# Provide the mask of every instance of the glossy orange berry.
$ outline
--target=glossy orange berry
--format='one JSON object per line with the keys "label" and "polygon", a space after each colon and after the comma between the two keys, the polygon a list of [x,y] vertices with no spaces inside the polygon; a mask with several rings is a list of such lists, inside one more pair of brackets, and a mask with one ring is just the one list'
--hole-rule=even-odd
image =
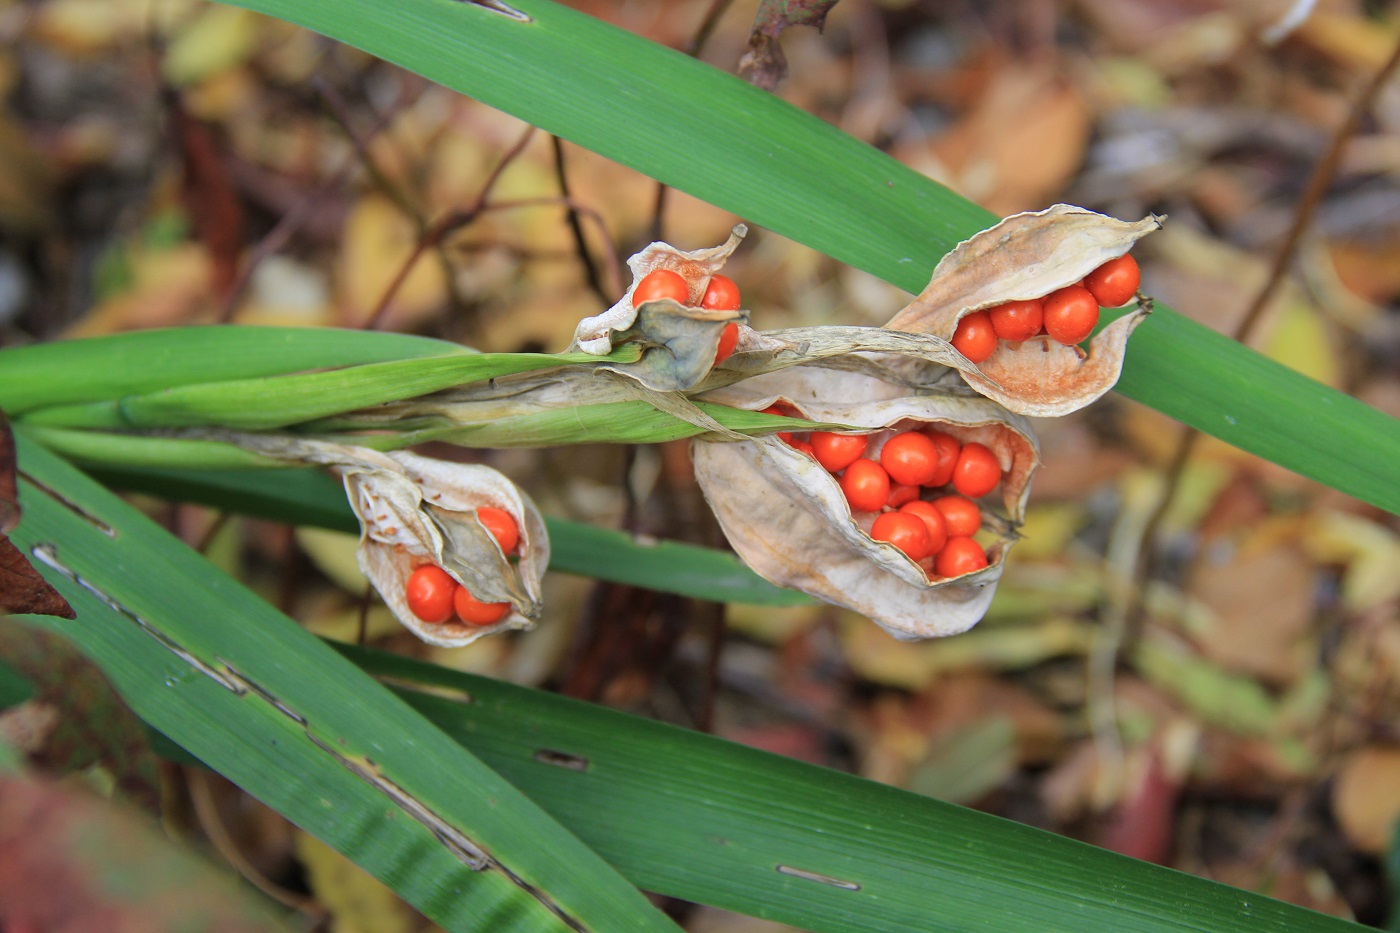
{"label": "glossy orange berry", "polygon": [[1079,285],[1071,285],[1050,293],[1044,300],[1044,324],[1047,334],[1057,341],[1067,345],[1073,345],[1082,342],[1092,331],[1098,320],[1099,314],[1098,302],[1087,288]]}
{"label": "glossy orange berry", "polygon": [[927,526],[918,516],[899,511],[882,513],[875,520],[869,535],[876,540],[888,542],[901,550],[914,561],[919,561],[933,553],[932,544]]}
{"label": "glossy orange berry", "polygon": [[1043,322],[1044,308],[1042,299],[1012,301],[992,308],[988,312],[994,332],[999,339],[1010,341],[1023,341],[1038,335]]}
{"label": "glossy orange berry", "polygon": [[729,358],[735,351],[739,337],[738,323],[730,322],[723,328],[718,343],[714,363],[716,367]]}
{"label": "glossy orange berry", "polygon": [[1085,277],[1083,284],[1094,297],[1098,304],[1105,307],[1118,307],[1128,302],[1136,293],[1140,284],[1140,269],[1135,260],[1129,255],[1125,254],[1102,265]]}
{"label": "glossy orange berry", "polygon": [[889,508],[899,508],[905,504],[918,499],[920,488],[916,485],[908,485],[895,483],[892,476],[891,489],[885,505]]}
{"label": "glossy orange berry", "polygon": [[970,537],[981,528],[981,517],[979,507],[969,499],[958,495],[948,495],[933,500],[931,504],[938,510],[943,517],[948,536],[957,536]]}
{"label": "glossy orange berry", "polygon": [[513,517],[506,510],[494,507],[477,508],[477,518],[495,538],[503,553],[509,556],[516,551],[520,539],[519,530]]}
{"label": "glossy orange berry", "polygon": [[930,437],[922,432],[906,431],[890,437],[881,449],[880,462],[895,483],[917,486],[926,485],[937,475],[940,465],[938,448]]}
{"label": "glossy orange berry", "polygon": [[793,449],[815,459],[815,454],[812,446],[808,441],[797,439],[790,439],[786,441]]}
{"label": "glossy orange berry", "polygon": [[840,479],[840,485],[853,511],[875,512],[880,510],[888,499],[890,486],[888,475],[880,465],[871,459],[857,459],[848,466]]}
{"label": "glossy orange berry", "polygon": [[951,482],[954,468],[961,450],[961,442],[955,437],[944,432],[936,431],[929,431],[928,435],[938,451],[938,466],[932,477],[925,485],[932,487],[941,486]]}
{"label": "glossy orange berry", "polygon": [[972,363],[980,363],[990,356],[996,348],[997,337],[989,316],[985,311],[977,311],[960,318],[951,342],[955,348]]}
{"label": "glossy orange berry", "polygon": [[961,576],[985,568],[988,564],[987,557],[980,544],[970,537],[956,536],[948,539],[942,550],[936,555],[934,565],[937,576],[948,578]]}
{"label": "glossy orange berry", "polygon": [[821,431],[815,431],[811,433],[809,441],[814,451],[814,455],[820,464],[829,471],[835,473],[849,466],[863,455],[868,445],[868,437],[864,435],[841,434]]}
{"label": "glossy orange berry", "polygon": [[486,603],[478,600],[463,586],[458,585],[453,595],[453,607],[458,618],[466,624],[481,626],[490,625],[499,621],[509,613],[511,606],[510,602]]}
{"label": "glossy orange berry", "polygon": [[740,296],[738,286],[730,279],[722,275],[712,275],[708,283],[701,301],[701,307],[710,310],[720,310],[725,311],[736,310],[740,309]]}
{"label": "glossy orange berry", "polygon": [[671,299],[683,305],[687,303],[689,289],[685,280],[679,273],[665,269],[656,269],[644,276],[635,289],[632,296],[633,307],[639,306],[645,302],[667,298]]}
{"label": "glossy orange berry", "polygon": [[1001,468],[996,456],[990,449],[979,443],[971,442],[963,446],[954,469],[952,481],[954,488],[961,494],[970,498],[978,498],[992,491],[1001,480]]}
{"label": "glossy orange berry", "polygon": [[914,500],[900,507],[900,513],[913,515],[923,521],[929,534],[930,540],[930,554],[936,554],[944,545],[948,537],[947,525],[942,513],[933,503],[921,500]]}
{"label": "glossy orange berry", "polygon": [[405,585],[404,598],[411,612],[422,621],[435,624],[447,621],[452,616],[454,591],[458,585],[442,568],[435,565],[425,564],[412,571]]}

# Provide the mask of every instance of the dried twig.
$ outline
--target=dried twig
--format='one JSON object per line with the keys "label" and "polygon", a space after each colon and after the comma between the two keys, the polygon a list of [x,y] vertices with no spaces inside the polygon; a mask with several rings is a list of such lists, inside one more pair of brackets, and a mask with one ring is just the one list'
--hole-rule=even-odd
{"label": "dried twig", "polygon": [[[616,293],[610,294],[604,290],[596,267],[589,251],[580,219],[580,213],[571,203],[566,212],[566,220],[574,240],[577,258],[583,267],[588,286],[601,300],[605,306],[610,305],[614,299]],[[572,196],[568,184],[563,142],[558,136],[551,136],[556,175],[561,197],[569,201]]]}
{"label": "dried twig", "polygon": [[320,919],[325,913],[325,908],[314,898],[299,894],[273,882],[249,862],[227,830],[218,811],[208,773],[197,767],[187,767],[183,769],[196,817],[202,830],[221,857],[246,880],[265,894],[288,908],[314,919]]}
{"label": "dried twig", "polygon": [[[732,3],[732,0],[712,0],[704,16],[694,35],[684,48],[685,53],[691,57],[698,58],[712,35],[720,19]],[[668,186],[658,181],[653,205],[652,218],[649,227],[649,238],[654,241],[663,239],[663,220],[667,198]]]}
{"label": "dried twig", "polygon": [[498,163],[486,180],[474,201],[466,208],[449,212],[427,227],[421,234],[413,250],[403,263],[369,317],[362,326],[372,331],[380,327],[390,304],[421,256],[427,251],[439,247],[448,236],[472,222],[488,207],[486,201],[503,172],[523,151],[534,133],[534,127],[530,126]]}

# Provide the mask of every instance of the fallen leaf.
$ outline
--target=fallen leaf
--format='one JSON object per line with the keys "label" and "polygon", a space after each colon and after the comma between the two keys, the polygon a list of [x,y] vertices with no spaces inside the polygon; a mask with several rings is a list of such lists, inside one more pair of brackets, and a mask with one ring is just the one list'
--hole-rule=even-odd
{"label": "fallen leaf", "polygon": [[782,32],[793,25],[806,25],[822,30],[827,15],[838,0],[762,0],[757,11],[747,50],[741,58],[737,69],[739,76],[765,90],[773,91],[787,75],[787,63],[778,40]]}
{"label": "fallen leaf", "polygon": [[[337,281],[343,323],[349,326],[362,326],[416,251],[419,235],[413,221],[384,196],[371,194],[359,199],[347,218],[338,265]],[[394,293],[381,326],[390,329],[406,329],[427,318],[444,304],[447,294],[447,285],[442,263],[431,255],[419,256]]]}
{"label": "fallen leaf", "polygon": [[1052,67],[1040,65],[1009,65],[999,70],[974,109],[944,134],[931,141],[930,152],[948,170],[955,188],[999,215],[1041,206],[1063,190],[1082,164],[1092,128],[1091,110],[1079,90]]}
{"label": "fallen leaf", "polygon": [[339,853],[309,834],[297,832],[296,849],[298,858],[307,871],[309,889],[330,914],[334,933],[408,933],[417,928],[417,913],[400,899],[393,890]]}
{"label": "fallen leaf", "polygon": [[0,776],[0,927],[8,931],[58,931],[101,930],[110,933],[134,933],[161,930],[201,930],[210,933],[273,933],[292,929],[269,906],[267,901],[239,884],[232,874],[218,871],[194,853],[172,843],[153,823],[118,805],[95,797],[78,786],[33,778]]}
{"label": "fallen leaf", "polygon": [[1343,765],[1333,786],[1332,799],[1333,811],[1341,827],[1353,844],[1363,851],[1377,855],[1387,850],[1400,819],[1400,748],[1389,746],[1369,746],[1354,753]]}
{"label": "fallen leaf", "polygon": [[1315,582],[1313,564],[1297,550],[1286,545],[1260,546],[1247,543],[1235,548],[1225,544],[1206,550],[1190,571],[1186,593],[1210,609],[1214,620],[1205,630],[1192,633],[1206,656],[1223,668],[1256,676],[1276,684],[1294,682],[1314,661],[1316,649],[1313,627]]}
{"label": "fallen leaf", "polygon": [[63,597],[38,573],[20,550],[6,537],[0,537],[0,614],[32,614],[54,616],[71,620],[76,618],[76,613]]}
{"label": "fallen leaf", "polygon": [[197,238],[205,247],[212,263],[212,286],[220,300],[228,295],[235,281],[244,238],[244,213],[239,195],[230,176],[223,147],[216,137],[212,125],[189,114],[183,106],[177,93],[170,92],[165,95],[167,114],[183,162],[182,199]]}

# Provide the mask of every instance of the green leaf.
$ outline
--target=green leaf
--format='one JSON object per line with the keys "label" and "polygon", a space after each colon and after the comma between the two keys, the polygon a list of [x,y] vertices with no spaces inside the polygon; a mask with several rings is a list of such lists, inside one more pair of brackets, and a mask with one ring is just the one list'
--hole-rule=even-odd
{"label": "green leaf", "polygon": [[[390,6],[371,0],[316,3],[299,0],[238,0],[237,4],[297,22],[426,76],[910,291],[921,289],[940,255],[995,220],[988,212],[843,132],[727,74],[548,0],[513,1],[524,19],[496,13],[494,5],[433,0],[403,0]],[[1393,464],[1400,461],[1400,421],[1291,371],[1158,305],[1158,311],[1134,334],[1120,391],[1219,438],[1392,512],[1400,512],[1400,484],[1393,483]]]}
{"label": "green leaf", "polygon": [[1397,819],[1392,834],[1392,839],[1385,860],[1385,870],[1387,877],[1390,895],[1390,914],[1386,929],[1394,933],[1400,933],[1400,819]]}
{"label": "green leaf", "polygon": [[[729,552],[671,541],[643,542],[617,531],[552,517],[546,519],[551,541],[551,570],[715,601],[777,606],[812,604],[812,600],[800,592],[776,587],[756,574]],[[94,471],[100,480],[115,487],[286,522],[355,533],[359,530],[340,485],[321,471],[299,469],[260,472],[117,469],[107,467]]]}
{"label": "green leaf", "polygon": [[425,394],[463,384],[574,363],[594,363],[601,359],[632,361],[639,353],[629,346],[604,357],[581,354],[456,354],[451,356],[372,363],[324,372],[222,381],[207,381],[99,402],[42,408],[26,417],[26,423],[64,427],[101,428],[174,428],[192,426],[216,426],[242,430],[265,430]]}
{"label": "green leaf", "polygon": [[21,674],[2,660],[0,660],[0,710],[4,710],[17,705],[28,699],[34,692],[33,684]]}
{"label": "green leaf", "polygon": [[0,350],[0,407],[13,416],[41,407],[101,401],[197,383],[277,375],[289,372],[473,352],[452,343],[413,336],[322,328],[287,328],[248,326],[208,326],[149,330],[74,341],[64,341]]}
{"label": "green leaf", "polygon": [[13,538],[78,611],[75,623],[30,616],[29,621],[69,637],[100,664],[138,714],[193,754],[370,871],[451,931],[677,930],[598,857],[502,779],[330,649],[119,499],[17,431],[24,517]]}
{"label": "green leaf", "polygon": [[365,649],[342,646],[339,650],[398,691],[409,703],[519,786],[643,888],[826,933],[902,933],[968,931],[1112,931],[1118,933],[1237,930],[1312,933],[1361,930],[1352,923],[1118,855],[1055,835],[855,777],[588,704]]}

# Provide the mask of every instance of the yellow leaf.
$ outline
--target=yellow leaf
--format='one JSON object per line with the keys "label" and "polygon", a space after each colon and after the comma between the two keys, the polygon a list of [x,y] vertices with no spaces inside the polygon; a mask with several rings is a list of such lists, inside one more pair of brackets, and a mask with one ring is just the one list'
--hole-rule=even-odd
{"label": "yellow leaf", "polygon": [[242,63],[251,55],[257,44],[257,16],[249,11],[226,6],[212,5],[173,35],[162,63],[162,74],[176,88],[191,85],[219,72]]}
{"label": "yellow leaf", "polygon": [[298,858],[306,868],[310,889],[332,916],[332,933],[412,933],[416,926],[415,912],[401,901],[393,891],[334,850],[310,835],[298,832],[296,846]]}
{"label": "yellow leaf", "polygon": [[1335,816],[1344,831],[1353,844],[1364,851],[1379,855],[1389,844],[1396,822],[1400,817],[1400,748],[1372,746],[1358,751],[1343,766],[1333,787],[1332,804]]}
{"label": "yellow leaf", "polygon": [[[419,236],[414,223],[386,198],[379,195],[366,195],[354,205],[347,220],[339,264],[338,278],[344,324],[351,326],[362,325],[373,311],[414,251]],[[446,284],[442,266],[436,255],[429,251],[419,257],[391,300],[388,320],[395,328],[410,325],[440,308],[446,300]]]}
{"label": "yellow leaf", "polygon": [[1329,332],[1318,314],[1309,307],[1299,302],[1293,301],[1282,305],[1275,316],[1266,342],[1262,349],[1265,354],[1280,363],[1334,388],[1339,385],[1339,368],[1336,355]]}

